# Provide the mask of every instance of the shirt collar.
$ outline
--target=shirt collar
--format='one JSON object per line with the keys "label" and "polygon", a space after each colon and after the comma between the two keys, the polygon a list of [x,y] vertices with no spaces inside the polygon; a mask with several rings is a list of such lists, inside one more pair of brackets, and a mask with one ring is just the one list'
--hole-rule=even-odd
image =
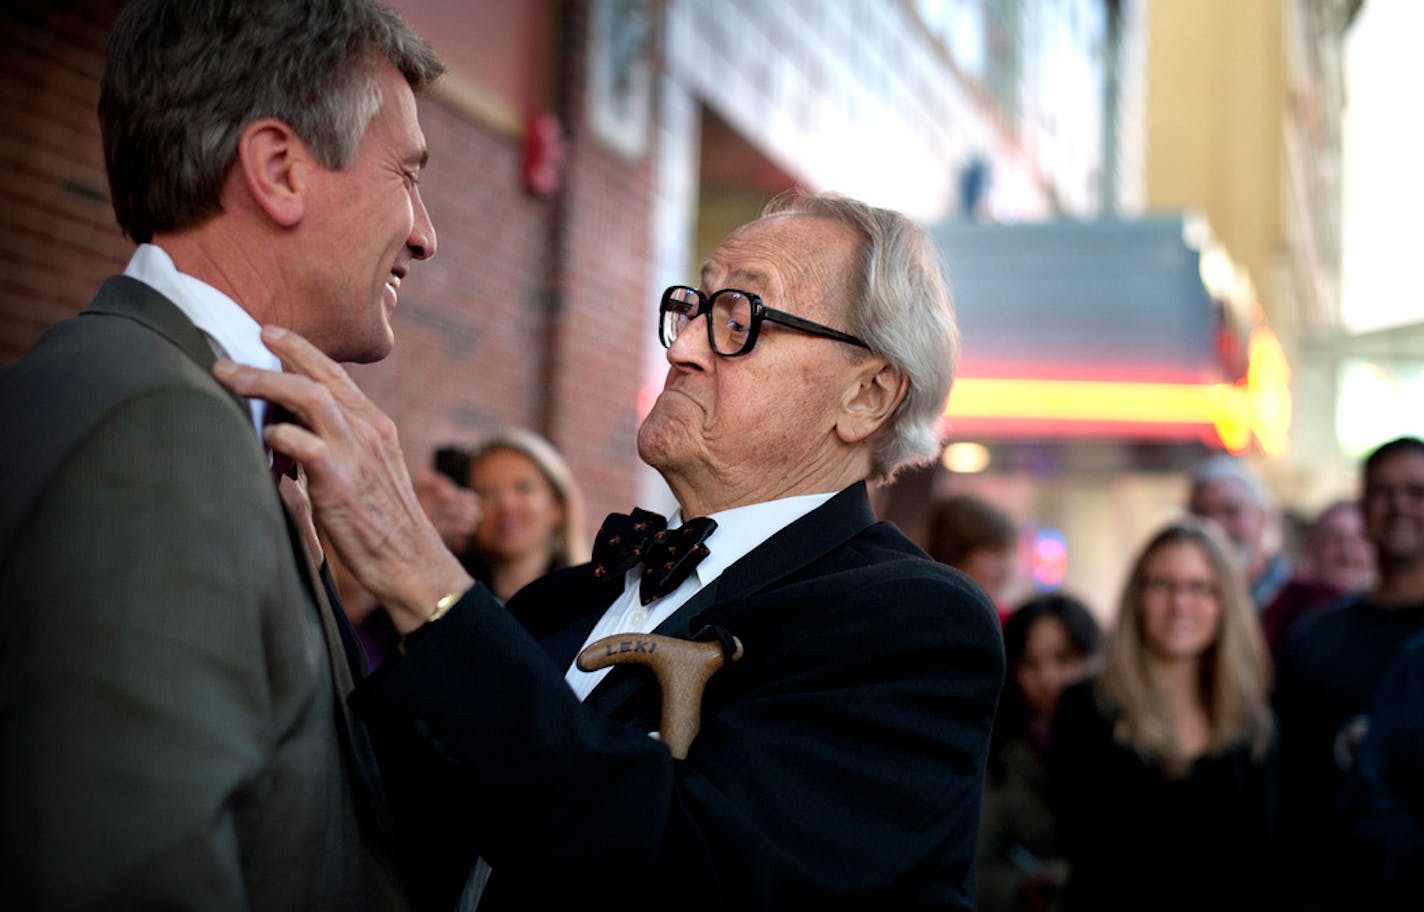
{"label": "shirt collar", "polygon": [[[138,247],[124,271],[125,275],[147,284],[168,298],[208,339],[216,354],[247,366],[276,371],[281,370],[280,360],[262,344],[259,323],[234,300],[207,283],[178,271],[169,254],[157,245],[145,243]],[[267,403],[260,399],[249,399],[254,427],[261,433]]]}
{"label": "shirt collar", "polygon": [[[704,587],[719,577],[724,570],[779,531],[829,501],[837,492],[832,491],[784,498],[735,508],[711,514],[711,518],[717,522],[717,527],[705,543],[711,553],[694,568],[698,588]],[[675,528],[683,523],[680,508],[670,517],[669,526]]]}

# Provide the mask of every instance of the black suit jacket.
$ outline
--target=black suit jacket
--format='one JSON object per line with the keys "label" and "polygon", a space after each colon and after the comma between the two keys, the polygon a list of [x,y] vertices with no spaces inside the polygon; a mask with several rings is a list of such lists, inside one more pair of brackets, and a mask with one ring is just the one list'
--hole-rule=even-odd
{"label": "black suit jacket", "polygon": [[320,909],[399,908],[405,905],[383,847],[374,755],[342,699],[352,686],[339,612],[327,603],[301,548],[295,544],[245,404],[228,394],[208,372],[215,356],[201,333],[171,302],[142,282],[115,276],[82,314],[51,329],[27,356],[0,376],[0,896],[18,908]]}
{"label": "black suit jacket", "polygon": [[523,908],[547,901],[629,909],[971,908],[973,859],[987,742],[1004,668],[996,617],[985,595],[961,574],[931,561],[893,526],[875,521],[860,483],[780,532],[729,568],[658,630],[678,634],[715,624],[742,639],[746,657],[714,675],[704,696],[702,731],[683,762],[646,735],[657,722],[656,683],[641,668],[617,667],[581,705],[562,676],[593,624],[621,589],[621,580],[597,581],[586,564],[548,577],[523,590],[505,610],[478,589],[416,639],[407,657],[379,671],[357,691],[358,706],[374,724],[379,746],[419,789],[403,796],[402,811],[424,833],[436,832],[458,862],[478,849],[495,871],[482,908]]}

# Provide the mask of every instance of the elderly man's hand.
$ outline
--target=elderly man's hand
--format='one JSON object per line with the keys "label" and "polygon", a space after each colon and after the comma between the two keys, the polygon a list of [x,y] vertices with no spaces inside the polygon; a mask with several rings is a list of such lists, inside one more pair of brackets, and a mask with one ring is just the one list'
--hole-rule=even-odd
{"label": "elderly man's hand", "polygon": [[457,555],[463,554],[468,548],[481,515],[479,496],[469,489],[459,486],[444,474],[426,469],[415,478],[415,492],[420,503],[448,548]]}
{"label": "elderly man's hand", "polygon": [[263,371],[220,359],[213,368],[214,375],[235,393],[281,403],[302,423],[268,425],[263,436],[268,445],[302,463],[317,522],[356,579],[382,602],[398,630],[404,634],[426,622],[443,595],[467,590],[473,582],[432,525],[412,485],[393,422],[366,398],[344,370],[296,333],[270,326],[263,328],[263,343],[284,362],[286,373]]}

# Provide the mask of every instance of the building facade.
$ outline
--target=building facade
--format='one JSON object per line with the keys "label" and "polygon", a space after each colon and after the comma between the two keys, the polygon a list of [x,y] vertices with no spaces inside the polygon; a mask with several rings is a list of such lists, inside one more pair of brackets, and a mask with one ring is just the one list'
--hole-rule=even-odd
{"label": "building facade", "polygon": [[1159,2],[1150,4],[1147,137],[1147,207],[1153,210],[1189,209],[1204,214],[1222,246],[1227,281],[1244,289],[1235,299],[1241,309],[1260,312],[1276,334],[1289,367],[1293,409],[1289,442],[1256,462],[1285,506],[1305,515],[1350,492],[1356,473],[1335,439],[1336,358],[1326,354],[1341,336],[1341,126],[1344,103],[1343,46],[1362,0],[1207,0],[1190,4]]}

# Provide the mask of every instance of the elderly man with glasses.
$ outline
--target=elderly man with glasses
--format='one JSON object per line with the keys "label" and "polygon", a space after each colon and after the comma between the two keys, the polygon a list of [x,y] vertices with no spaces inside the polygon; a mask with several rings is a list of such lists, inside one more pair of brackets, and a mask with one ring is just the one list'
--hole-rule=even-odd
{"label": "elderly man with glasses", "polygon": [[[269,442],[303,462],[326,533],[406,635],[404,654],[365,682],[355,698],[404,791],[395,797],[414,846],[431,862],[430,885],[452,874],[467,906],[481,888],[480,909],[555,906],[636,909],[969,909],[985,752],[1004,666],[993,606],[964,575],[932,561],[895,528],[873,517],[865,486],[937,454],[937,420],[949,389],[958,341],[953,312],[930,241],[903,216],[837,196],[796,194],[774,200],[762,217],[732,232],[703,267],[698,287],[674,286],[662,295],[659,331],[670,365],[663,391],[638,433],[639,455],[665,477],[681,508],[668,521],[644,511],[608,517],[591,563],[537,580],[503,608],[467,576],[428,524],[411,490],[389,421],[365,400],[342,371],[290,332],[269,341],[294,371],[283,376],[224,365],[216,371],[236,392],[279,400],[303,422],[271,429]],[[659,678],[683,673],[678,648],[706,638],[721,670],[700,678],[700,731],[691,746],[648,737],[669,714],[647,669],[595,666],[661,651]]]}

